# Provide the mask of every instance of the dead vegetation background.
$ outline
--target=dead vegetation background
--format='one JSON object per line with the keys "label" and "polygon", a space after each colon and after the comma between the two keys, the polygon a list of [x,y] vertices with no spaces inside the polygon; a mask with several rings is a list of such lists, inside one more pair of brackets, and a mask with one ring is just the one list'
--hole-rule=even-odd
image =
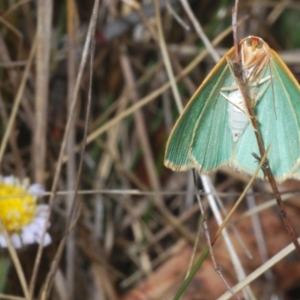
{"label": "dead vegetation background", "polygon": [[[179,1],[101,1],[98,11],[95,39],[95,52],[92,66],[87,62],[77,91],[76,84],[94,4],[91,0],[43,1],[0,1],[0,109],[2,146],[0,152],[3,175],[13,174],[21,178],[28,177],[33,181],[43,183],[48,191],[57,178],[57,191],[79,191],[74,201],[74,193],[58,194],[54,197],[50,231],[54,242],[44,250],[34,289],[36,298],[40,296],[51,265],[57,258],[59,244],[64,236],[72,205],[81,209],[76,225],[68,236],[50,291],[49,299],[118,299],[123,300],[172,299],[182,283],[188,268],[201,218],[190,174],[170,172],[163,165],[165,143],[173,125],[179,115],[166,66],[166,54],[169,59],[175,77],[180,76],[178,83],[179,98],[184,106],[216,62],[194,29],[192,22]],[[247,275],[251,273],[291,242],[275,204],[256,214],[253,209],[272,200],[268,185],[262,181],[256,181],[253,187],[254,197],[248,197],[234,214],[232,221],[253,258],[248,258],[233,232],[228,231]],[[239,17],[248,16],[238,28],[240,38],[250,35],[258,35],[280,54],[299,81],[300,77],[300,4],[296,1],[240,1]],[[300,259],[293,251],[251,284],[251,289],[258,299],[299,299]],[[214,1],[188,1],[208,40],[212,42],[216,57],[221,56],[233,45],[230,27],[233,1],[225,0]],[[227,290],[208,257],[181,299],[216,299]],[[210,177],[228,212],[250,179],[231,170],[222,170]],[[220,238],[214,248],[217,263],[228,283],[232,286],[238,282],[225,242]],[[291,222],[299,235],[299,182],[289,181],[279,186],[283,192],[292,191],[286,203]],[[32,276],[37,250],[36,244],[19,252],[20,260],[28,282]],[[15,269],[12,265],[2,294],[24,297]],[[61,172],[55,174],[68,118],[75,97],[77,101],[73,122],[70,127]],[[87,144],[84,154],[80,155],[84,133],[90,80],[90,67],[93,71]],[[212,235],[218,227],[209,209],[207,213],[209,229]],[[202,233],[196,257],[207,243]],[[11,128],[8,121],[15,108],[16,116]],[[76,179],[81,157],[83,162],[78,184]],[[7,144],[3,143],[9,127]],[[162,32],[166,47],[163,53]],[[207,206],[205,194],[201,200]],[[43,199],[48,203],[49,195]]]}

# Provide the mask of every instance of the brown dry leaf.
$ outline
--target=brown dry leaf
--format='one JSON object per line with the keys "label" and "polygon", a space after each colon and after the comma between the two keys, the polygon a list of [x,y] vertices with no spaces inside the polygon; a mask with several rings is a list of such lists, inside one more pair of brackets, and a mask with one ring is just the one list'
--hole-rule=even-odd
{"label": "brown dry leaf", "polygon": [[[182,282],[188,267],[192,251],[192,246],[187,246],[178,253],[172,256],[151,275],[137,287],[125,295],[121,300],[148,300],[173,299]],[[250,285],[256,296],[262,296],[267,291],[281,291],[288,290],[300,280],[300,260],[296,253],[294,252],[275,265],[272,270],[274,277],[274,282],[268,282],[264,276],[260,277]],[[215,271],[209,256],[205,261],[187,289],[182,299],[185,300],[215,299],[226,291],[226,287],[218,275]],[[276,206],[260,213],[260,217],[266,245],[269,258],[276,254],[291,242],[289,235],[287,233]],[[232,240],[246,273],[249,274],[259,267],[262,263],[259,253],[251,219],[249,217],[237,223],[237,229],[254,258],[249,259],[233,233],[229,231]],[[218,266],[222,267],[222,273],[229,285],[232,286],[237,283],[236,275],[229,255],[223,240],[220,238],[214,247],[214,252]],[[288,214],[295,228],[300,228],[300,220],[296,217],[299,213],[297,210],[287,207]],[[209,225],[211,233],[217,229],[215,222],[211,220]],[[237,212],[233,217],[237,218],[240,216],[241,212]]]}

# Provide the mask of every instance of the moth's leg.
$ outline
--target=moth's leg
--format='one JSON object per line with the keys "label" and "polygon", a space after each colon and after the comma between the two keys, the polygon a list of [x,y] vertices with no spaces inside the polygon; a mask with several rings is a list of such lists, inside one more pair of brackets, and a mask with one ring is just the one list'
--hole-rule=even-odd
{"label": "moth's leg", "polygon": [[[255,88],[255,90],[251,98],[251,105],[253,108],[256,104],[262,97],[268,88],[271,82],[271,76],[268,76],[248,86],[251,88]],[[227,86],[229,87],[225,87],[221,88],[220,94],[229,102],[243,113],[247,113],[244,108],[243,105],[239,105],[235,102],[229,97],[230,93],[231,93],[238,90],[238,86]],[[264,87],[258,94],[256,93],[258,86],[266,82],[268,83],[264,86]],[[229,92],[228,96],[223,92]]]}
{"label": "moth's leg", "polygon": [[[243,109],[237,105],[233,100],[232,102],[232,98],[231,100],[229,96],[232,92],[236,92],[238,91],[238,87],[236,86],[228,86],[226,87],[222,87],[220,90],[220,94],[230,103],[238,109],[243,112]],[[223,92],[228,92],[228,94],[227,95]]]}
{"label": "moth's leg", "polygon": [[[255,106],[257,102],[261,99],[269,87],[269,86],[271,83],[271,76],[268,76],[264,78],[256,83],[254,83],[250,86],[255,88],[255,90],[252,96],[254,104],[253,102],[254,107]],[[258,86],[262,85],[262,84],[266,82],[267,82],[263,88],[258,94],[257,92]]]}
{"label": "moth's leg", "polygon": [[259,85],[267,81],[271,82],[271,77],[273,76],[270,75],[268,76],[267,76],[259,81],[258,83]]}
{"label": "moth's leg", "polygon": [[228,86],[226,87],[222,87],[221,90],[222,91],[228,92],[232,92],[238,90],[238,87],[236,86]]}
{"label": "moth's leg", "polygon": [[[222,92],[219,93],[230,103],[242,112],[245,113],[243,108],[240,107],[227,96],[229,95],[227,95]],[[237,88],[236,89],[237,91]]]}

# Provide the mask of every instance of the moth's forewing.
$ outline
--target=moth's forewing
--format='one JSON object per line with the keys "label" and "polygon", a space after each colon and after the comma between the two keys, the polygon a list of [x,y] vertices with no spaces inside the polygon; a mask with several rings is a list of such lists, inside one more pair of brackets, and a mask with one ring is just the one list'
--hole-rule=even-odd
{"label": "moth's forewing", "polygon": [[[213,69],[195,93],[185,108],[175,125],[168,140],[166,148],[164,164],[168,167],[176,171],[183,171],[195,167],[200,171],[207,172],[214,169],[220,164],[229,159],[231,154],[232,138],[227,140],[230,134],[229,128],[226,123],[226,99],[220,95],[220,91],[224,84],[233,84],[233,79],[228,67],[225,55]],[[231,49],[226,55],[232,55],[234,49]]]}
{"label": "moth's forewing", "polygon": [[[300,178],[299,169],[300,145],[300,90],[299,85],[294,77],[276,53],[270,49],[270,57],[269,62],[265,67],[262,79],[270,76],[271,82],[260,99],[258,100],[254,111],[258,120],[259,128],[264,144],[265,149],[270,144],[270,149],[268,155],[269,164],[273,174],[279,182],[289,178]],[[240,170],[250,174],[254,172],[257,166],[257,162],[252,158],[251,152],[259,153],[256,139],[252,128],[248,126],[239,141],[234,152],[234,163]],[[266,83],[259,85],[258,92],[265,88]],[[262,171],[259,177],[263,177]]]}

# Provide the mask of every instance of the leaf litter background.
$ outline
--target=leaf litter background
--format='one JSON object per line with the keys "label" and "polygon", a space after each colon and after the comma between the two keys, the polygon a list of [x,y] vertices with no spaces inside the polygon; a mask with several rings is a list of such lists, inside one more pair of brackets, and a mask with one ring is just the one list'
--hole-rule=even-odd
{"label": "leaf litter background", "polygon": [[[90,191],[90,194],[79,194],[77,200],[82,203],[80,216],[63,252],[49,299],[172,299],[182,282],[189,265],[200,221],[199,207],[195,198],[192,177],[187,173],[175,173],[163,167],[163,157],[166,140],[178,115],[172,91],[169,87],[160,89],[169,82],[160,48],[153,2],[101,1],[96,30],[96,47],[93,65],[92,98],[88,143],[83,159],[83,168],[78,187],[79,191]],[[38,41],[38,49],[50,47],[50,59],[36,55],[27,80],[14,126],[10,129],[9,140],[2,159],[2,174],[14,174],[20,178],[29,177],[34,181],[42,183],[50,190],[63,137],[72,93],[92,11],[93,1],[63,1],[53,1],[53,14],[50,31],[40,26],[50,18],[51,1],[1,1],[0,8],[0,92],[1,136],[4,136],[37,29],[41,27],[43,38]],[[239,17],[248,16],[238,29],[240,38],[250,35],[258,35],[280,54],[299,81],[300,77],[299,59],[300,35],[300,5],[295,1],[240,1]],[[247,197],[231,219],[253,257],[249,259],[234,234],[229,232],[246,274],[250,273],[291,242],[275,205],[261,211],[255,221],[244,213],[251,211],[249,205],[258,206],[272,200],[268,184],[257,180],[253,187],[254,197]],[[162,28],[175,77],[180,74],[193,59],[204,52],[205,48],[178,0],[168,1],[174,12],[161,1]],[[251,288],[258,299],[300,299],[300,258],[293,252],[252,283]],[[82,142],[89,83],[89,66],[85,70],[78,95],[79,101],[67,148],[69,159],[59,175],[58,187],[60,191],[73,190],[80,157],[77,146]],[[230,26],[233,1],[204,1],[188,2],[208,38],[211,42]],[[35,288],[36,298],[43,289],[43,284],[62,237],[73,197],[56,195],[51,220],[50,231],[54,242],[45,249]],[[208,257],[181,299],[217,299],[226,289]],[[232,170],[219,170],[211,179],[228,212],[248,182],[249,178]],[[181,99],[184,106],[215,63],[210,55],[206,54],[178,84]],[[281,192],[293,191],[286,202],[289,217],[297,233],[300,227],[299,208],[299,181],[288,181],[280,186]],[[238,282],[224,241],[221,237],[213,249],[217,263],[228,283],[232,286]],[[38,246],[31,246],[18,253],[28,281],[31,277]],[[18,296],[23,296],[15,268],[11,267],[3,293]],[[233,44],[231,31],[214,47],[221,57]],[[139,110],[135,109],[124,118],[121,114],[150,95],[152,99]],[[218,227],[208,208],[208,225],[212,236]],[[207,243],[202,233],[197,255]],[[262,235],[256,236],[255,225],[260,227]],[[175,20],[180,17],[190,30]],[[207,207],[206,197],[201,199]],[[262,255],[261,248],[267,250]]]}

